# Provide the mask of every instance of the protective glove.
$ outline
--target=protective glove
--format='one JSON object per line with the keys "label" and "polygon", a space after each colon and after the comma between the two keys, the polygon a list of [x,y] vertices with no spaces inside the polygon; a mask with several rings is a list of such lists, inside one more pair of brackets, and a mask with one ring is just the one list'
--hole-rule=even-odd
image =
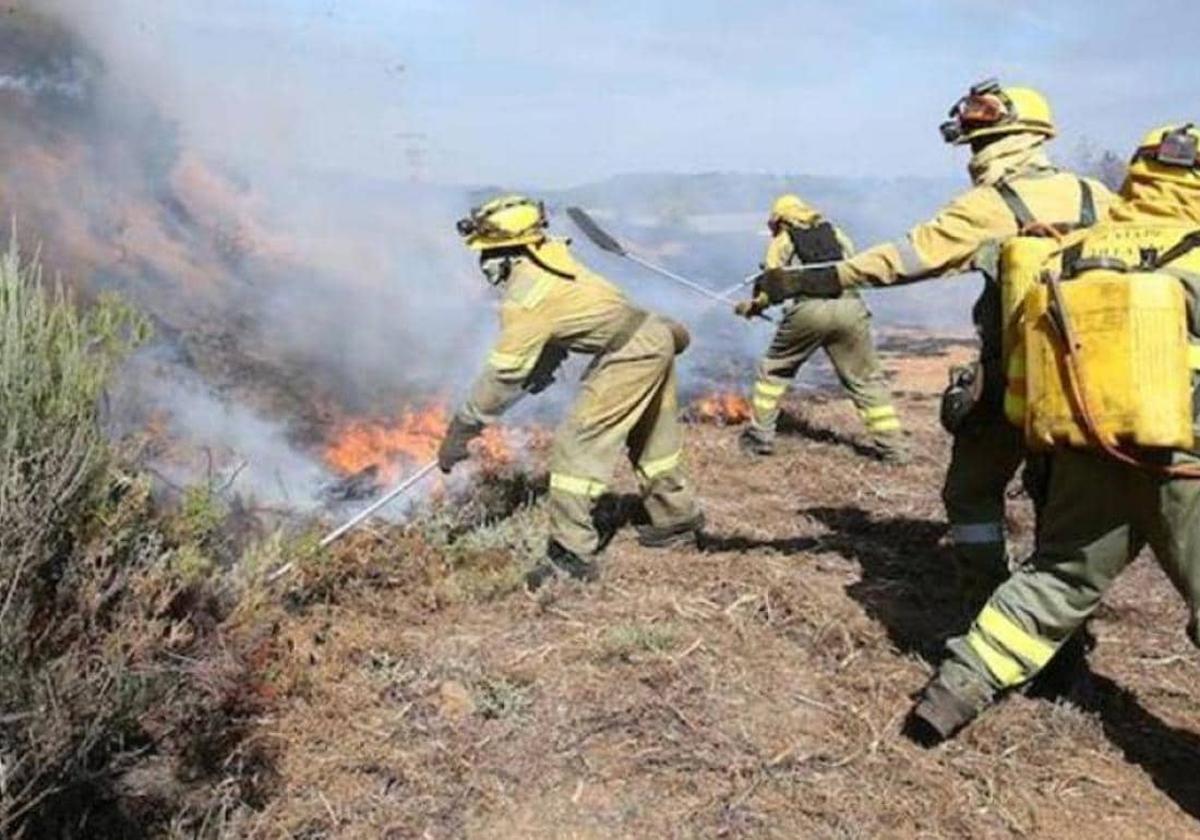
{"label": "protective glove", "polygon": [[745,301],[741,301],[735,304],[734,311],[739,316],[749,319],[761,316],[769,306],[770,302],[765,294],[757,296],[753,299]]}
{"label": "protective glove", "polygon": [[691,342],[690,331],[681,323],[668,318],[664,318],[671,333],[675,354],[680,355],[687,349]]}
{"label": "protective glove", "polygon": [[755,279],[754,290],[756,299],[764,295],[771,304],[777,304],[789,299],[801,297],[822,298],[836,298],[842,294],[843,288],[838,276],[836,267],[831,266],[809,269],[801,267],[789,269],[775,268],[764,271]]}
{"label": "protective glove", "polygon": [[555,373],[570,353],[564,346],[552,343],[544,346],[531,372],[526,379],[523,390],[531,394],[537,394],[542,392],[556,381]]}
{"label": "protective glove", "polygon": [[483,428],[482,424],[465,420],[456,415],[452,420],[439,448],[437,457],[438,465],[442,472],[448,474],[457,463],[469,458],[468,443],[479,435]]}

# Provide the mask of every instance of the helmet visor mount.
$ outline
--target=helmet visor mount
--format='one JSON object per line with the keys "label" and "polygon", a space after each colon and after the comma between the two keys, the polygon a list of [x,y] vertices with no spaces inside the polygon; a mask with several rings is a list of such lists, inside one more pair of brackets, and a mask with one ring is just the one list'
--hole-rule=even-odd
{"label": "helmet visor mount", "polygon": [[1156,160],[1163,165],[1187,168],[1200,168],[1200,139],[1193,131],[1193,126],[1189,123],[1167,134],[1161,141],[1157,150]]}
{"label": "helmet visor mount", "polygon": [[1165,166],[1188,169],[1200,169],[1200,139],[1195,132],[1191,123],[1165,133],[1156,145],[1142,146],[1135,151],[1132,161],[1147,160]]}
{"label": "helmet visor mount", "polygon": [[976,130],[994,127],[1010,121],[1014,118],[1013,108],[1005,95],[996,79],[989,79],[972,86],[967,94],[961,98],[950,108],[948,115],[950,119],[942,123],[939,127],[943,139],[948,143],[958,143]]}

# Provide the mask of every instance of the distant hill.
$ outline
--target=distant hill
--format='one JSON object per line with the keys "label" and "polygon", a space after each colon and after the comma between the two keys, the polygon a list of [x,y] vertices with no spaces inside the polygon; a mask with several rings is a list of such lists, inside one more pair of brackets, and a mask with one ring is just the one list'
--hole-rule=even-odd
{"label": "distant hill", "polygon": [[[722,172],[698,174],[627,174],[544,194],[553,211],[575,203],[595,212],[613,231],[675,271],[709,282],[715,288],[726,287],[756,268],[766,244],[765,218],[772,199],[785,192],[796,192],[844,229],[861,249],[903,234],[911,225],[928,217],[965,186],[965,179],[906,178],[850,178]],[[869,293],[871,307],[882,324],[961,330],[969,325],[969,306],[978,291],[979,279],[962,277]],[[654,303],[691,309],[691,303],[682,304],[669,286],[631,265],[599,252],[575,236],[582,253],[609,273],[627,278]],[[561,230],[568,233],[569,223],[555,214]]]}

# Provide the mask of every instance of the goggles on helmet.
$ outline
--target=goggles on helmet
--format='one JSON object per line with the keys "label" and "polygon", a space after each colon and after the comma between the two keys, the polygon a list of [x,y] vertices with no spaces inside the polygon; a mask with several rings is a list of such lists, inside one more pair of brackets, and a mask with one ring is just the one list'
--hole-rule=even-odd
{"label": "goggles on helmet", "polygon": [[1200,168],[1200,139],[1193,131],[1193,124],[1190,123],[1165,133],[1158,144],[1140,147],[1134,152],[1133,160],[1148,160],[1162,165],[1189,169]]}
{"label": "goggles on helmet", "polygon": [[993,78],[972,85],[967,95],[959,99],[950,109],[948,113],[950,119],[940,125],[940,131],[944,140],[949,143],[957,142],[974,130],[995,126],[1013,119],[1014,115],[1011,104],[1003,92],[998,80]]}
{"label": "goggles on helmet", "polygon": [[[503,239],[521,236],[546,226],[546,216],[543,202],[535,202],[522,198],[516,198],[506,203],[490,203],[472,209],[469,216],[458,220],[455,226],[458,233],[464,237],[476,236],[485,239]],[[533,207],[536,211],[535,217],[524,229],[518,230],[497,224],[493,217],[508,210],[522,206]]]}

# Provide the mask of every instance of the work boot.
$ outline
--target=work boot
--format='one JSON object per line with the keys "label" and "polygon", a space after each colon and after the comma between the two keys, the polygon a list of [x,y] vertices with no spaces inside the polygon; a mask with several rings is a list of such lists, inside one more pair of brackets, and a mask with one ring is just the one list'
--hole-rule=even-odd
{"label": "work boot", "polygon": [[912,456],[910,451],[905,448],[888,447],[878,449],[877,459],[882,463],[892,466],[906,466],[912,463]]}
{"label": "work boot", "polygon": [[699,513],[694,517],[684,522],[673,525],[666,526],[644,525],[637,528],[638,536],[637,540],[640,545],[651,548],[669,548],[696,545],[701,531],[706,523],[706,519],[703,513]]}
{"label": "work boot", "polygon": [[881,462],[889,465],[904,466],[912,462],[912,453],[899,435],[888,435],[873,438],[874,452],[874,457]]}
{"label": "work boot", "polygon": [[563,546],[555,540],[551,539],[548,545],[546,557],[525,576],[525,586],[531,591],[535,591],[554,577],[564,577],[583,582],[594,582],[599,576],[598,566],[592,561],[586,560]]}
{"label": "work boot", "polygon": [[931,747],[941,743],[950,738],[978,716],[982,709],[959,697],[935,677],[924,689],[917,703],[907,716],[903,728],[904,734],[920,746]]}
{"label": "work boot", "polygon": [[1086,707],[1090,698],[1091,687],[1090,672],[1086,655],[1095,645],[1095,638],[1083,627],[1062,644],[1048,664],[1036,674],[1025,688],[1027,696],[1050,700],[1064,699]]}
{"label": "work boot", "polygon": [[752,427],[748,427],[741,432],[738,438],[738,444],[743,453],[757,457],[763,457],[773,455],[774,449],[774,442],[764,437]]}

